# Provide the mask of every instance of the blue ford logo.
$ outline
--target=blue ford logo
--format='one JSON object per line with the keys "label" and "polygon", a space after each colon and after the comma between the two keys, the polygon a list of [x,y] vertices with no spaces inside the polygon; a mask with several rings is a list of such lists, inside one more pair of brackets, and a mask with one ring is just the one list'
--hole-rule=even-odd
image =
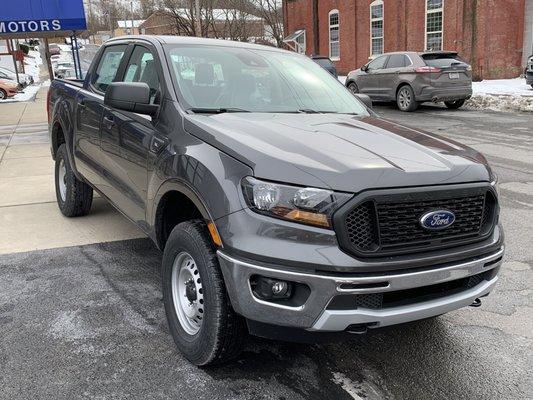
{"label": "blue ford logo", "polygon": [[455,215],[451,211],[445,210],[435,210],[437,211],[432,211],[425,214],[420,218],[420,223],[423,228],[430,230],[439,230],[444,229],[450,226],[454,223],[455,219]]}

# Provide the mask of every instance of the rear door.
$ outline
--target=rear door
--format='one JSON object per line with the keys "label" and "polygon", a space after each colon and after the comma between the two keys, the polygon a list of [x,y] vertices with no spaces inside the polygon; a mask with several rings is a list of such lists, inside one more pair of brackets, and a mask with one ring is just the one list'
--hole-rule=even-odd
{"label": "rear door", "polygon": [[431,80],[431,84],[436,88],[460,87],[465,86],[471,86],[472,82],[471,66],[460,58],[456,52],[437,52],[422,54],[421,57],[427,66],[437,68],[437,72],[433,72],[430,74]]}
{"label": "rear door", "polygon": [[76,98],[76,120],[74,151],[76,166],[81,173],[89,182],[98,187],[101,181],[102,169],[103,162],[100,150],[100,127],[103,111],[104,94],[107,87],[115,78],[120,64],[127,48],[126,44],[118,44],[105,47],[101,53],[97,64],[83,89],[78,92]]}
{"label": "rear door", "polygon": [[360,92],[368,95],[374,99],[379,99],[382,89],[380,81],[381,75],[383,71],[388,58],[387,54],[378,57],[367,64],[367,71],[361,71],[361,75],[357,79],[357,84]]}
{"label": "rear door", "polygon": [[[102,127],[102,152],[107,161],[102,190],[119,208],[123,212],[134,221],[141,222],[145,220],[146,204],[148,181],[147,167],[148,155],[151,149],[160,149],[166,139],[157,137],[155,127],[157,123],[157,119],[148,116],[111,108],[106,106],[104,112]],[[150,100],[151,104],[160,104],[162,100],[162,94],[160,82],[162,71],[154,49],[147,44],[136,44],[125,67],[123,76],[117,80],[128,82],[145,82],[150,88],[151,96]]]}

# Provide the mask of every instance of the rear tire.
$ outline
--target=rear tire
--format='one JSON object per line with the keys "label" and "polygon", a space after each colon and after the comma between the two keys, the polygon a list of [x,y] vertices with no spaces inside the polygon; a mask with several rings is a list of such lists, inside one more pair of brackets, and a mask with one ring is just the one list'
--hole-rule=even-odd
{"label": "rear tire", "polygon": [[350,82],[348,86],[347,86],[349,90],[352,94],[356,94],[360,92],[359,91],[357,84],[353,82]]}
{"label": "rear tire", "polygon": [[445,101],[444,103],[448,109],[457,109],[464,105],[465,101],[465,99],[458,99],[460,100],[450,101]]}
{"label": "rear tire", "polygon": [[162,268],[162,276],[163,298],[170,331],[178,348],[190,362],[198,366],[228,362],[239,355],[247,335],[244,320],[233,311],[226,289],[214,247],[209,236],[204,222],[200,220],[181,222],[172,230],[165,247]]}
{"label": "rear tire", "polygon": [[74,217],[87,215],[91,208],[93,197],[93,189],[86,183],[77,179],[71,167],[67,152],[66,146],[63,142],[57,151],[55,163],[55,179],[56,197],[58,205],[63,215],[67,217]]}
{"label": "rear tire", "polygon": [[417,109],[419,104],[416,100],[413,89],[408,85],[404,85],[398,90],[396,98],[396,102],[398,107],[401,111],[411,112]]}

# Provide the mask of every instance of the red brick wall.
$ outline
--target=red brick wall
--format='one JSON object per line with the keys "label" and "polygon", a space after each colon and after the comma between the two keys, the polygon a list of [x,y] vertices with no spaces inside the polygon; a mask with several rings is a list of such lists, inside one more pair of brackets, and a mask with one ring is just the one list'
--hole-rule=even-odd
{"label": "red brick wall", "polygon": [[[521,62],[524,26],[525,0],[444,0],[444,22],[443,49],[457,51],[472,64],[474,75],[480,78],[498,78],[517,77],[522,71]],[[370,54],[370,14],[369,6],[372,0],[318,0],[319,54],[329,55],[328,13],[333,9],[339,9],[340,31],[340,60],[335,63],[341,75],[366,63]],[[407,50],[420,51],[424,50],[425,40],[425,0],[384,0],[384,52]],[[284,22],[287,35],[298,29],[306,29],[307,55],[313,54],[313,39],[312,0],[284,0]]]}

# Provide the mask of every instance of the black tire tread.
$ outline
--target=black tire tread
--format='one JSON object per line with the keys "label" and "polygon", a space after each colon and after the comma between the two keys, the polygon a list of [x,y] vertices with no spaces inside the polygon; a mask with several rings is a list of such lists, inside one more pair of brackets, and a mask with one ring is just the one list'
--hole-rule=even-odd
{"label": "black tire tread", "polygon": [[[167,255],[168,243],[179,240],[181,235],[185,234],[196,244],[203,255],[206,266],[210,274],[209,282],[217,298],[223,300],[216,302],[214,310],[210,310],[216,317],[216,325],[214,329],[215,342],[210,349],[205,348],[206,352],[196,359],[189,358],[193,363],[199,366],[211,365],[224,363],[235,358],[240,354],[243,344],[243,340],[247,335],[243,318],[238,315],[233,311],[216,254],[216,250],[209,236],[205,222],[202,220],[190,220],[179,224],[174,228],[169,237],[165,249],[165,256]],[[207,282],[203,278],[202,282]]]}
{"label": "black tire tread", "polygon": [[[61,211],[66,217],[75,217],[87,215],[90,211],[92,205],[93,195],[93,188],[86,183],[77,179],[71,167],[67,152],[66,144],[62,143],[58,149],[56,155],[55,175],[56,185],[56,195],[58,204]],[[67,186],[66,201],[62,202],[59,190],[58,181],[57,183],[59,164],[61,159],[65,160],[67,179]]]}

